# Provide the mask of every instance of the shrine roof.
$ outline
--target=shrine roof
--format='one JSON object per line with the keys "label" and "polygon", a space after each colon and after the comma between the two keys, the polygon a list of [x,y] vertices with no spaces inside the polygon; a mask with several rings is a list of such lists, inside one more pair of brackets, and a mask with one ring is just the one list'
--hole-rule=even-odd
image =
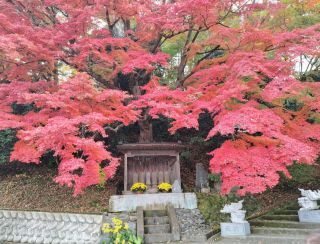
{"label": "shrine roof", "polygon": [[184,144],[178,143],[134,143],[130,144],[121,144],[116,147],[122,152],[132,151],[139,150],[139,151],[144,150],[152,151],[153,150],[165,150],[181,151],[189,146]]}

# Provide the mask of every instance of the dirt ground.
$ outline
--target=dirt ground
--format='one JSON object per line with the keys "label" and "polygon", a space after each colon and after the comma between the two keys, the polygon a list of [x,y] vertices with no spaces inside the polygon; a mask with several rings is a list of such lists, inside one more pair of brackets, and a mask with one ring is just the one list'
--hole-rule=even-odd
{"label": "dirt ground", "polygon": [[115,187],[111,185],[103,187],[94,186],[87,189],[84,194],[73,198],[73,193],[72,189],[58,185],[52,180],[55,174],[54,170],[44,166],[26,165],[12,166],[14,165],[0,165],[0,209],[28,210],[39,211],[86,213],[99,213],[107,211],[108,207],[108,202],[109,196],[115,194]]}
{"label": "dirt ground", "polygon": [[[97,186],[88,187],[83,194],[76,197],[73,196],[73,190],[65,186],[60,186],[52,180],[57,173],[56,169],[45,165],[11,163],[9,164],[0,165],[0,209],[28,210],[37,211],[63,212],[84,213],[100,213],[108,211],[108,200],[111,195],[119,194],[121,191],[118,186],[122,186],[123,171],[121,167],[113,180],[106,183],[105,187]],[[253,211],[251,217],[261,214],[287,202],[295,201],[300,195],[298,191],[288,191],[282,188],[277,187],[261,194],[256,195],[250,204],[254,205],[258,202],[260,206],[258,210]],[[192,191],[195,183],[195,169],[182,164],[181,173],[183,186],[185,191]],[[318,185],[303,185],[307,189],[318,189]],[[320,176],[320,167],[317,167],[318,174]]]}

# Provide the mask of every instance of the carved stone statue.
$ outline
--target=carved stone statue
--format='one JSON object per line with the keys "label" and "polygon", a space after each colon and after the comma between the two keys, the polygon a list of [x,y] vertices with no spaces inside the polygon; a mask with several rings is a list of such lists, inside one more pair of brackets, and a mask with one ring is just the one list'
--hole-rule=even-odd
{"label": "carved stone statue", "polygon": [[230,213],[231,215],[231,222],[234,223],[246,223],[245,217],[246,211],[244,210],[242,210],[243,204],[243,200],[240,201],[236,203],[233,203],[225,205],[223,209],[222,208],[221,213]]}
{"label": "carved stone statue", "polygon": [[181,185],[179,181],[177,180],[175,180],[172,186],[172,192],[175,193],[182,193]]}
{"label": "carved stone statue", "polygon": [[298,198],[299,207],[300,206],[301,206],[300,210],[314,210],[319,208],[318,203],[317,205],[317,200],[320,200],[320,190],[314,191],[310,190],[306,190],[302,189],[299,188],[299,189],[301,193],[302,197]]}

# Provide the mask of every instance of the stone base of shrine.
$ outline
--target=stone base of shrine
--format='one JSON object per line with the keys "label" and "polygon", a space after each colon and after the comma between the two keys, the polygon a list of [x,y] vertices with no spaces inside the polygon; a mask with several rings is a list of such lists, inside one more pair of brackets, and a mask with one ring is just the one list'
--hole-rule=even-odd
{"label": "stone base of shrine", "polygon": [[191,209],[197,209],[197,199],[195,193],[156,193],[154,194],[143,194],[121,195],[116,195],[112,196],[109,200],[109,212],[136,211],[137,206],[141,206],[145,209],[165,209],[168,204],[172,204],[174,208]]}

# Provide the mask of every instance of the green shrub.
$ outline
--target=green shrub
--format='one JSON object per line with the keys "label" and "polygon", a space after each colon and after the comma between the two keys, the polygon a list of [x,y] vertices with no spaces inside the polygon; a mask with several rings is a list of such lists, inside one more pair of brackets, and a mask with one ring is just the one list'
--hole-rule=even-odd
{"label": "green shrub", "polygon": [[16,135],[16,131],[15,130],[7,129],[8,130],[4,130],[0,131],[0,164],[3,164],[9,162],[9,160],[10,154],[16,141],[17,141]]}
{"label": "green shrub", "polygon": [[285,177],[283,173],[280,174],[280,181],[279,186],[283,188],[290,189],[296,189],[299,185],[315,183],[314,182],[318,180],[315,176],[315,170],[314,166],[305,164],[295,163],[293,165],[288,167],[288,170],[292,177],[291,179]]}
{"label": "green shrub", "polygon": [[221,181],[221,175],[219,174],[212,173],[208,175],[208,178],[209,182],[218,183],[222,182]]}
{"label": "green shrub", "polygon": [[261,207],[261,206],[256,197],[248,194],[246,196],[240,197],[235,193],[237,189],[233,189],[228,195],[224,196],[217,194],[206,194],[198,193],[198,207],[204,217],[209,224],[212,224],[218,228],[220,222],[226,221],[230,221],[230,214],[225,214],[220,212],[226,204],[233,202],[237,202],[242,199],[244,200],[243,205],[243,209],[247,211],[246,216],[248,217],[258,211]]}
{"label": "green shrub", "polygon": [[218,223],[222,221],[227,220],[227,215],[220,213],[220,211],[224,206],[225,204],[229,202],[228,198],[224,196],[222,196],[218,194],[210,194],[210,195],[198,193],[198,207],[204,217],[208,223],[213,224]]}

